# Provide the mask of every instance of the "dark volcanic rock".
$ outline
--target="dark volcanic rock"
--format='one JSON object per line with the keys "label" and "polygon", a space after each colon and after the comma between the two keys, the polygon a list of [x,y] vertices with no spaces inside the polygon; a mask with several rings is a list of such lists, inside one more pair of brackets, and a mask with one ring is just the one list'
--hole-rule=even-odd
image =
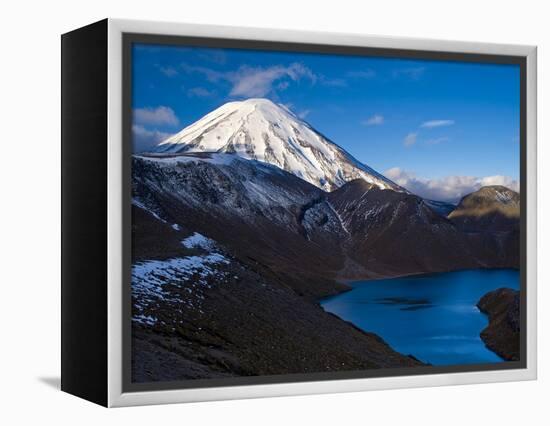
{"label": "dark volcanic rock", "polygon": [[[348,287],[336,281],[335,276],[343,267],[343,241],[349,237],[323,191],[292,175],[276,168],[245,160],[203,155],[197,162],[191,157],[180,163],[139,159],[134,160],[133,266],[136,277],[133,281],[133,379],[138,382],[242,376],[344,371],[389,367],[420,366],[421,362],[395,352],[378,336],[364,332],[323,310],[316,302],[317,298],[344,290]],[[194,236],[201,244],[192,245],[181,242]]]}
{"label": "dark volcanic rock", "polygon": [[476,257],[489,267],[508,267],[519,268],[520,244],[520,197],[518,193],[502,186],[487,186],[462,198],[457,207],[448,217],[460,230],[466,234],[470,241],[470,245],[474,251]]}
{"label": "dark volcanic rock", "polygon": [[274,166],[228,154],[196,153],[158,158],[135,156],[133,162],[133,251],[132,255],[133,293],[133,379],[140,382],[149,381],[360,370],[373,368],[419,366],[421,362],[392,350],[380,337],[363,331],[323,310],[316,302],[319,298],[348,289],[338,278],[362,278],[496,266],[491,257],[507,240],[486,239],[481,233],[464,233],[457,224],[437,213],[423,199],[408,193],[381,189],[362,180],[350,181],[334,192],[327,193],[294,175]]}
{"label": "dark volcanic rock", "polygon": [[270,279],[261,275],[250,266],[224,254],[226,261],[217,265],[209,265],[210,270],[216,267],[215,274],[208,274],[208,270],[201,270],[198,277],[176,274],[171,269],[164,280],[162,295],[150,288],[163,271],[159,269],[156,275],[149,275],[149,286],[140,286],[134,293],[133,351],[132,378],[137,382],[214,378],[230,376],[248,376],[361,370],[388,367],[422,366],[419,361],[396,352],[379,337],[361,330],[324,311],[320,306],[297,294],[282,281]]}
{"label": "dark volcanic rock", "polygon": [[133,167],[133,198],[155,212],[166,222],[179,224],[216,240],[235,256],[257,269],[262,269],[264,275],[282,279],[298,293],[314,299],[341,291],[347,287],[334,281],[344,264],[344,258],[341,241],[347,236],[336,214],[327,203],[323,191],[299,178],[276,167],[230,155],[205,155],[199,160],[197,155],[180,157],[178,161],[134,158]]}
{"label": "dark volcanic rock", "polygon": [[477,305],[480,310],[489,316],[489,325],[482,331],[480,335],[486,346],[505,360],[516,361],[520,359],[520,292],[507,288],[500,288],[484,295],[479,301]]}
{"label": "dark volcanic rock", "polygon": [[328,197],[349,235],[348,254],[354,261],[364,266],[369,272],[386,276],[424,272],[431,272],[480,267],[482,263],[475,257],[467,238],[452,222],[438,214],[419,197],[412,194],[380,189],[362,180],[355,180],[330,193]]}

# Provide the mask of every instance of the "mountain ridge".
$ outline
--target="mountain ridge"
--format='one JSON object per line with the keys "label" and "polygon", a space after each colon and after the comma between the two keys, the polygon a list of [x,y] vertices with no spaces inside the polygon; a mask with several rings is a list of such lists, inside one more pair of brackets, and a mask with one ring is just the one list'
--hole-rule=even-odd
{"label": "mountain ridge", "polygon": [[[500,233],[495,237],[489,232],[464,232],[460,224],[437,211],[423,199],[413,194],[384,190],[361,179],[356,179],[329,193],[273,165],[222,153],[191,153],[165,157],[134,156],[134,197],[136,205],[147,208],[160,218],[178,218],[178,226],[188,223],[193,230],[235,246],[235,250],[258,259],[258,254],[266,252],[262,264],[269,265],[272,259],[286,270],[285,276],[300,276],[299,281],[309,282],[304,273],[319,284],[335,278],[345,279],[425,272],[434,272],[496,264],[514,266],[516,257],[503,253],[504,238],[516,241],[515,232]],[[301,289],[300,293],[307,294],[312,290]],[[497,264],[492,252],[499,254]],[[246,245],[238,242],[247,239]]]}
{"label": "mountain ridge", "polygon": [[422,366],[413,358],[396,352],[378,336],[361,330],[321,309],[318,299],[350,289],[345,280],[384,278],[428,272],[440,272],[468,268],[519,267],[516,232],[485,232],[465,233],[452,221],[434,211],[423,199],[413,194],[382,189],[362,179],[356,179],[329,193],[276,166],[230,154],[201,152],[170,155],[134,155],[132,167],[132,309],[134,354],[139,362],[133,363],[132,376],[135,381],[167,380],[272,374],[289,374],[306,371],[340,371],[388,367]]}

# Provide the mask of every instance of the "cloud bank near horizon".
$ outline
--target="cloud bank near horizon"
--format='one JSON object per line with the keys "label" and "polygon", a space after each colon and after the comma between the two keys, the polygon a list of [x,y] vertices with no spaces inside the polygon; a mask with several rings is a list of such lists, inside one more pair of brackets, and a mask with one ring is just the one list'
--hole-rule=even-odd
{"label": "cloud bank near horizon", "polygon": [[151,151],[155,147],[161,142],[171,136],[172,134],[164,132],[159,131],[155,129],[151,130],[148,129],[142,125],[132,125],[133,150],[135,153],[146,152]]}
{"label": "cloud bank near horizon", "polygon": [[483,186],[496,185],[501,185],[509,188],[515,191],[519,192],[519,182],[511,177],[499,175],[481,177],[469,176],[451,176],[435,179],[430,179],[419,177],[414,173],[397,167],[387,170],[384,174],[391,180],[415,194],[427,199],[456,203],[465,195],[478,190]]}

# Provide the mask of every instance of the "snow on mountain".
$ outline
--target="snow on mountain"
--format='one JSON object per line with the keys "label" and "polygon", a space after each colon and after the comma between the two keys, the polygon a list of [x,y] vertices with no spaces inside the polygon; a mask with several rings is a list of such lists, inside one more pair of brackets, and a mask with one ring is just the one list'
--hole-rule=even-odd
{"label": "snow on mountain", "polygon": [[361,163],[299,118],[286,108],[266,99],[249,99],[244,101],[227,103],[208,114],[201,119],[160,143],[153,151],[159,154],[172,154],[206,152],[234,153],[241,157],[271,164],[285,170],[326,191],[331,191],[352,180],[360,178],[383,189],[406,191],[390,180],[369,167]]}
{"label": "snow on mountain", "polygon": [[206,250],[212,250],[215,246],[215,242],[199,233],[195,232],[192,235],[184,239],[181,243],[187,248],[200,248]]}
{"label": "snow on mountain", "polygon": [[[248,160],[232,154],[220,153],[191,153],[165,157],[142,155],[135,155],[133,162],[133,204],[145,210],[158,219],[167,223],[167,215],[162,206],[177,204],[185,205],[191,211],[214,212],[226,218],[234,216],[251,224],[257,223],[258,215],[282,226],[292,228],[298,233],[300,227],[296,220],[297,214],[305,227],[310,218],[307,213],[318,203],[317,210],[328,216],[324,227],[339,225],[323,201],[323,191],[296,176],[273,165],[253,160]],[[200,241],[201,235],[188,238],[181,243],[188,248],[199,245],[207,245],[208,241]],[[170,201],[158,202],[159,198],[168,196]],[[302,208],[302,213],[296,210]]]}
{"label": "snow on mountain", "polygon": [[166,303],[172,305],[173,312],[181,311],[182,305],[202,313],[201,304],[204,299],[203,288],[211,288],[213,282],[218,283],[228,276],[223,270],[224,266],[229,265],[231,260],[221,254],[216,252],[206,254],[161,260],[152,260],[138,262],[132,265],[132,294],[134,301],[132,321],[143,324],[154,325],[159,321],[154,312],[160,303]]}

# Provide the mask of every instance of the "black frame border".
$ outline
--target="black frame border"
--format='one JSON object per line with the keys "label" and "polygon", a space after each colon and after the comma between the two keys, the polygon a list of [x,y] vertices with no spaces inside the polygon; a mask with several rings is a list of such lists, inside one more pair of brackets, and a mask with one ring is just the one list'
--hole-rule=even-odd
{"label": "black frame border", "polygon": [[61,390],[104,406],[108,406],[108,305],[107,202],[108,180],[107,172],[108,154],[108,19],[100,21],[61,35],[61,234]]}
{"label": "black frame border", "polygon": [[[527,152],[527,56],[484,54],[359,46],[353,46],[259,40],[130,33],[122,33],[122,72],[123,162],[122,166],[123,180],[123,222],[122,226],[123,248],[122,258],[123,264],[122,348],[122,392],[156,391],[275,384],[375,378],[510,370],[527,368],[527,192],[526,184]],[[273,51],[351,56],[362,56],[387,58],[515,65],[520,67],[520,300],[520,361],[507,361],[500,363],[468,364],[464,365],[393,368],[323,373],[313,373],[209,379],[198,379],[164,382],[132,383],[131,378],[132,355],[131,349],[131,178],[132,136],[131,132],[132,116],[132,46],[137,43],[153,45]]]}

